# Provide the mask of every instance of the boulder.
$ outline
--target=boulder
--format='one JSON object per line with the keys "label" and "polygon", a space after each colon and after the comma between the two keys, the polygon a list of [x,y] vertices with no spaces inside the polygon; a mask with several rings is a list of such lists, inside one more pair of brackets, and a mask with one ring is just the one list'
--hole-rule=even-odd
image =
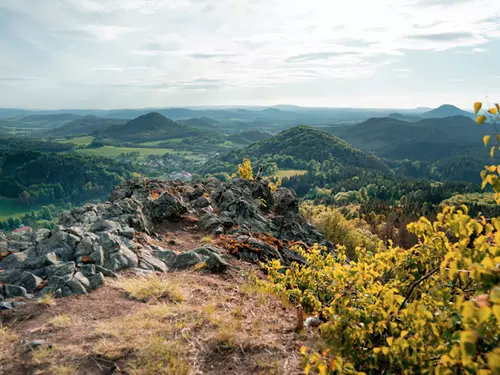
{"label": "boulder", "polygon": [[25,288],[25,290],[29,293],[34,293],[41,284],[42,283],[42,279],[29,272],[24,272],[22,276],[21,282],[21,286]]}
{"label": "boulder", "polygon": [[17,297],[28,298],[28,297],[26,289],[20,286],[7,284],[3,286],[3,294],[5,298],[15,298]]}

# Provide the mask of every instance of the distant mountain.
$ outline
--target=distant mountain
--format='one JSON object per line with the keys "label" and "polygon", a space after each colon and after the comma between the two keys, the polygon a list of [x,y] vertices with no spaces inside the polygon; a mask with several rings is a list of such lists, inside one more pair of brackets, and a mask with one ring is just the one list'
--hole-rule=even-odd
{"label": "distant mountain", "polygon": [[444,104],[437,108],[424,113],[420,114],[420,117],[425,118],[440,118],[456,116],[463,116],[467,117],[472,118],[474,117],[472,113],[463,110],[457,107],[448,104]]}
{"label": "distant mountain", "polygon": [[434,161],[452,153],[461,152],[464,148],[482,148],[482,137],[489,132],[487,128],[478,126],[472,119],[462,116],[454,116],[452,117],[424,119],[416,122],[409,122],[387,117],[383,118],[373,118],[354,126],[333,130],[334,134],[345,140],[354,146],[366,151],[374,152],[378,155],[389,158]]}
{"label": "distant mountain", "polygon": [[418,116],[401,114],[401,113],[394,112],[387,116],[389,118],[391,118],[399,120],[411,122],[415,122],[421,120],[422,118]]}
{"label": "distant mountain", "polygon": [[123,124],[111,126],[103,130],[96,132],[96,135],[106,138],[135,142],[139,142],[163,140],[178,138],[183,138],[205,134],[204,130],[185,125],[169,119],[157,112],[151,112]]}
{"label": "distant mountain", "polygon": [[299,126],[284,131],[260,142],[251,145],[243,149],[232,151],[221,160],[231,162],[241,161],[245,157],[250,157],[261,158],[267,155],[288,155],[300,160],[309,161],[313,159],[320,162],[333,158],[344,164],[358,167],[383,170],[388,172],[388,167],[378,158],[354,148],[343,140],[330,134],[305,126]]}
{"label": "distant mountain", "polygon": [[273,135],[271,133],[258,131],[245,131],[247,132],[242,132],[238,134],[234,134],[229,136],[228,139],[229,140],[235,143],[244,144],[248,144],[261,141],[265,139],[269,138]]}
{"label": "distant mountain", "polygon": [[58,136],[62,137],[67,136],[75,136],[88,135],[94,132],[103,130],[110,126],[120,125],[125,123],[127,121],[123,120],[102,118],[92,115],[88,115],[77,119],[59,127],[49,130],[44,134],[51,136]]}
{"label": "distant mountain", "polygon": [[79,118],[81,118],[81,116],[70,113],[62,113],[60,114],[35,115],[32,115],[26,116],[19,119],[23,122],[53,122],[70,121],[75,120]]}
{"label": "distant mountain", "polygon": [[223,125],[218,121],[208,117],[199,117],[197,118],[191,118],[182,120],[178,120],[179,123],[198,128],[205,129],[213,129],[219,126]]}

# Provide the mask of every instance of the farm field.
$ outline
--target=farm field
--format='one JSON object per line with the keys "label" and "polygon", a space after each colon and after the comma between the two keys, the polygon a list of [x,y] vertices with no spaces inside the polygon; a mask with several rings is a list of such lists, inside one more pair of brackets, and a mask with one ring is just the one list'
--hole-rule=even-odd
{"label": "farm field", "polygon": [[275,175],[276,177],[287,178],[294,176],[301,175],[303,175],[307,173],[307,170],[301,170],[295,169],[297,170],[280,170],[275,173]]}

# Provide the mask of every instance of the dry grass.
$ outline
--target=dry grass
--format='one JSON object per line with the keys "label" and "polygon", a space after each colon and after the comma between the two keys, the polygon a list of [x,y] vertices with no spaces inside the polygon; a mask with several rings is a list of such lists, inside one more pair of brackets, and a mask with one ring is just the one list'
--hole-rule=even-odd
{"label": "dry grass", "polygon": [[37,300],[37,303],[47,307],[55,306],[56,305],[56,301],[52,295],[53,294],[47,293]]}
{"label": "dry grass", "polygon": [[65,314],[60,314],[49,320],[49,324],[55,328],[67,328],[71,326],[73,322],[71,317]]}
{"label": "dry grass", "polygon": [[165,281],[155,276],[148,278],[142,278],[138,277],[124,278],[114,281],[112,285],[114,287],[123,290],[127,295],[130,298],[142,301],[167,299],[173,302],[180,302],[183,300],[183,296],[180,291],[178,284],[170,281]]}
{"label": "dry grass", "polygon": [[13,332],[8,328],[4,327],[0,327],[0,359],[8,358],[16,343],[19,339],[19,337]]}
{"label": "dry grass", "polygon": [[214,238],[213,237],[212,235],[208,235],[203,237],[200,239],[200,242],[204,244],[208,244],[212,243]]}

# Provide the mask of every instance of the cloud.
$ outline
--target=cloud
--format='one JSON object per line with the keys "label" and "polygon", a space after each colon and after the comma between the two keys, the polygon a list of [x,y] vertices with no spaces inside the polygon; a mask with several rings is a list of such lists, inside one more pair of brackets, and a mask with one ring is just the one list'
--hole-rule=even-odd
{"label": "cloud", "polygon": [[475,34],[468,32],[443,32],[445,33],[430,34],[412,35],[408,36],[408,39],[427,41],[442,42],[457,41],[470,39],[474,39],[476,36]]}
{"label": "cloud", "polygon": [[453,81],[451,82],[464,82],[468,80],[464,78],[455,78],[451,80]]}
{"label": "cloud", "polygon": [[[426,58],[435,58],[435,51],[443,52],[439,57],[446,58],[448,52],[467,51],[459,58],[468,59],[467,54],[482,52],[481,58],[498,62],[498,48],[488,43],[500,42],[500,7],[497,0],[388,0],[345,2],[340,6],[330,0],[269,0],[265,1],[237,0],[45,0],[0,0],[0,72],[5,77],[45,77],[28,89],[30,81],[2,80],[2,84],[13,87],[0,89],[0,104],[32,100],[31,106],[48,105],[46,92],[53,92],[51,99],[75,105],[95,99],[95,106],[104,105],[102,98],[115,105],[113,97],[121,97],[124,86],[130,99],[163,101],[155,96],[156,90],[180,94],[197,90],[238,93],[260,97],[269,88],[287,94],[296,91],[307,97],[304,87],[325,87],[328,80],[354,88],[349,81],[369,82],[383,77],[388,80],[403,77],[416,80],[425,71],[428,81],[412,82],[418,90],[425,91],[439,80],[449,85],[454,76],[439,74],[440,64],[427,65]],[[452,73],[459,77],[467,77],[467,72]],[[451,64],[450,71],[460,67]],[[411,91],[410,86],[400,89]]]}
{"label": "cloud", "polygon": [[238,56],[237,54],[225,53],[193,53],[188,56],[194,59],[206,59],[223,58],[234,57]]}
{"label": "cloud", "polygon": [[295,62],[304,62],[318,60],[325,60],[329,59],[333,57],[342,57],[356,55],[357,53],[353,51],[346,51],[340,52],[315,52],[306,54],[302,54],[286,58],[285,61],[290,63]]}

